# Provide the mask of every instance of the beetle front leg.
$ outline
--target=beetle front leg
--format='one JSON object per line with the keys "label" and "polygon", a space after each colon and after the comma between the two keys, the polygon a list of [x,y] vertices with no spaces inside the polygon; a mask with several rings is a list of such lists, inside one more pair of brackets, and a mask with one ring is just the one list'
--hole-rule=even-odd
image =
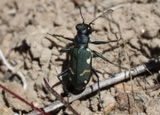
{"label": "beetle front leg", "polygon": [[46,33],[49,35],[55,37],[61,37],[62,38],[73,42],[75,40],[73,38],[62,36],[64,35],[54,34]]}
{"label": "beetle front leg", "polygon": [[96,45],[105,44],[113,42],[117,42],[119,40],[113,40],[111,41],[90,41],[89,43],[95,44]]}
{"label": "beetle front leg", "polygon": [[70,52],[71,48],[64,48],[60,50],[60,53],[69,52]]}

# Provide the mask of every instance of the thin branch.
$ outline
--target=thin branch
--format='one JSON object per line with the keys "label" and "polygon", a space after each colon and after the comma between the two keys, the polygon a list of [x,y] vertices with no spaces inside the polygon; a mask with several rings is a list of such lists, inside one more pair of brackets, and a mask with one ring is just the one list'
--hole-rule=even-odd
{"label": "thin branch", "polygon": [[27,89],[27,82],[24,75],[19,71],[15,71],[17,70],[10,64],[9,63],[5,57],[1,49],[0,50],[0,61],[1,59],[3,63],[8,69],[9,70],[13,73],[17,74],[20,78],[22,81],[24,91],[25,90]]}
{"label": "thin branch", "polygon": [[[101,89],[112,85],[116,84],[125,80],[128,80],[130,78],[130,74],[132,76],[136,76],[145,72],[148,72],[147,69],[151,71],[151,70],[160,69],[157,67],[160,67],[160,57],[158,57],[158,58],[150,60],[149,62],[135,67],[136,68],[132,68],[128,71],[125,71],[111,75],[109,78],[110,79],[106,79],[99,82],[100,87]],[[72,95],[69,99],[69,101],[70,103],[85,96],[94,92],[98,91],[98,87],[97,83],[94,84],[86,88],[81,94],[77,95]],[[44,111],[47,112],[53,111],[60,108],[64,106],[64,104],[63,103],[59,101],[56,101],[54,102],[48,106],[44,108]],[[39,114],[35,111],[33,111],[26,115],[36,115]]]}
{"label": "thin branch", "polygon": [[39,114],[37,115],[50,115],[46,113],[42,110],[36,107],[31,103],[29,102],[25,99],[20,96],[12,91],[1,84],[0,83],[0,88],[1,88],[12,95],[16,98],[23,102],[24,103],[29,106],[33,109],[39,112]]}

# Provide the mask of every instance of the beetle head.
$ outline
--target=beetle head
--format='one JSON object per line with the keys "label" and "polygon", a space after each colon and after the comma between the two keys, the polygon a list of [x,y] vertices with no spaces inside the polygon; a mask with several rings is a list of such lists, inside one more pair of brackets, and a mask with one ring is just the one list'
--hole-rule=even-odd
{"label": "beetle head", "polygon": [[79,34],[83,34],[87,35],[91,34],[93,30],[92,29],[90,25],[88,24],[82,23],[80,23],[76,25],[76,29]]}

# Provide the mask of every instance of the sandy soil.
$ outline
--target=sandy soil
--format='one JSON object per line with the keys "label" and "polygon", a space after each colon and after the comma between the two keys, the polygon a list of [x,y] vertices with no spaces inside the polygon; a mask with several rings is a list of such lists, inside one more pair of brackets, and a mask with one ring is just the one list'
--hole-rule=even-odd
{"label": "sandy soil", "polygon": [[[60,82],[56,76],[61,72],[63,62],[66,58],[66,53],[62,54],[58,51],[66,46],[70,42],[60,38],[55,38],[51,36],[47,35],[47,33],[54,33],[73,38],[76,34],[75,25],[82,22],[79,11],[75,4],[81,4],[82,13],[86,23],[88,23],[101,13],[106,9],[112,6],[117,6],[121,4],[122,7],[115,10],[111,13],[106,13],[101,17],[95,21],[92,27],[96,30],[91,36],[91,40],[107,40],[105,41],[121,39],[119,42],[102,45],[89,45],[90,48],[101,53],[109,60],[128,69],[142,63],[146,62],[151,58],[159,56],[160,46],[160,0],[134,0],[126,4],[127,0],[88,0],[76,2],[76,0],[0,0],[0,47],[8,60],[16,69],[24,74],[28,84],[27,90],[23,90],[20,79],[16,76],[13,76],[1,62],[0,65],[0,83],[1,83],[30,102],[31,102],[36,106],[41,108],[46,106],[53,102],[56,98],[51,94],[45,90],[43,80],[43,78],[48,78],[50,86]],[[82,100],[77,100],[70,105],[83,115],[100,115],[104,113],[111,115],[126,115],[130,114],[135,115],[158,115],[160,112],[160,100],[159,98],[160,90],[152,91],[146,90],[146,87],[150,87],[155,85],[159,79],[159,73],[153,73],[150,75],[143,75],[142,77],[126,82],[118,84],[102,91],[101,92],[104,103],[104,111],[100,111],[98,108],[98,95],[93,95]],[[1,115],[11,115],[15,113],[21,113],[25,114],[31,111],[32,109],[9,94],[1,89],[0,90],[0,111]],[[93,67],[105,74],[99,74],[101,80],[108,78],[109,74],[119,72],[126,69],[124,69],[109,63],[99,58],[95,58],[93,61]],[[59,85],[54,88],[59,94],[63,92],[62,85]],[[56,113],[59,115],[65,113],[71,113],[67,108]],[[95,83],[97,80],[94,75],[88,85]],[[45,38],[46,37],[51,38],[51,41]]]}

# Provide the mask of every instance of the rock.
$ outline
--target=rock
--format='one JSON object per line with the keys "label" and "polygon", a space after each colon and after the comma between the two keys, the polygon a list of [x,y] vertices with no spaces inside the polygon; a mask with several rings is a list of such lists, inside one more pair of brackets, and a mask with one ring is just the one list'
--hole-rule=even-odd
{"label": "rock", "polygon": [[12,44],[12,36],[13,38],[12,34],[7,34],[3,39],[2,44],[6,44],[2,47],[1,47],[3,50],[4,56],[5,54],[6,56],[7,52],[8,54],[13,45]]}
{"label": "rock", "polygon": [[[143,112],[139,112],[141,113],[138,113],[138,115],[147,115],[147,114]],[[133,115],[137,115],[137,112],[133,114]]]}
{"label": "rock", "polygon": [[[149,61],[149,59],[143,55],[139,55],[138,57],[139,61],[136,61],[140,63],[137,63],[137,65],[141,63],[143,63]],[[136,63],[135,62],[135,64],[136,64]]]}
{"label": "rock", "polygon": [[116,89],[113,87],[111,87],[110,90],[110,94],[113,96],[117,95],[116,94]]}
{"label": "rock", "polygon": [[33,41],[33,44],[31,46],[31,54],[33,58],[39,58],[41,55],[41,51],[42,53],[43,47],[40,45],[42,44],[40,44],[35,41]]}
{"label": "rock", "polygon": [[56,47],[53,47],[52,50],[52,54],[56,56],[59,56],[60,54],[60,53]]}
{"label": "rock", "polygon": [[[152,7],[153,9],[152,10],[154,14],[160,17],[160,8],[159,10],[160,4],[158,3],[156,4]],[[160,0],[158,0],[159,1],[160,3]]]}
{"label": "rock", "polygon": [[146,106],[146,111],[148,115],[159,115],[160,111],[159,107],[160,109],[160,98],[156,98],[151,100],[150,100]]}
{"label": "rock", "polygon": [[48,68],[49,64],[51,57],[52,51],[51,50],[47,48],[43,48],[41,53],[40,60],[40,64],[43,66],[47,66]]}
{"label": "rock", "polygon": [[104,110],[105,114],[109,114],[111,111],[115,109],[116,105],[116,101],[114,97],[108,94],[104,95],[102,98],[104,101]]}
{"label": "rock", "polygon": [[90,107],[91,111],[96,112],[98,110],[98,106],[96,105],[98,105],[98,101],[97,97],[92,97],[89,101],[90,105],[89,103],[89,109]]}
{"label": "rock", "polygon": [[147,3],[149,1],[147,0],[135,0],[135,2],[140,3]]}
{"label": "rock", "polygon": [[51,47],[52,44],[51,43],[48,39],[42,39],[42,43],[41,43],[43,47],[47,48]]}
{"label": "rock", "polygon": [[[133,91],[132,86],[133,88],[133,84],[130,84],[130,82],[128,83],[121,83],[117,84],[114,86],[116,90],[116,91],[120,92],[124,92],[124,88],[127,93],[131,93]],[[138,86],[137,88],[136,84],[134,84],[134,91],[139,91]],[[132,82],[132,81],[131,80],[131,82]]]}
{"label": "rock", "polygon": [[[119,108],[121,111],[128,110],[129,106],[128,103],[129,105],[128,98],[128,97],[126,93],[119,93],[116,97],[117,103],[119,104]],[[132,99],[132,101],[133,101],[133,100]]]}
{"label": "rock", "polygon": [[151,53],[149,49],[149,48],[144,45],[142,45],[141,50],[143,50],[142,55],[144,52],[144,55],[148,55],[146,56],[151,57]]}
{"label": "rock", "polygon": [[[18,110],[25,111],[30,111],[31,109],[31,107],[27,105],[23,102],[16,98],[12,95],[7,92],[5,92],[5,96],[6,100],[10,107],[13,107]],[[20,85],[15,82],[11,82],[13,83],[8,83],[7,86],[10,90],[17,94],[26,100],[30,102],[27,98],[27,95],[26,95],[24,90],[21,85]]]}
{"label": "rock", "polygon": [[3,108],[5,105],[5,103],[3,99],[2,92],[0,90],[1,95],[0,93],[0,108]]}
{"label": "rock", "polygon": [[[63,86],[59,80],[57,76],[60,72],[61,74],[61,70],[59,73],[56,73],[58,69],[57,67],[54,67],[53,70],[52,69],[49,73],[49,76],[48,77],[50,86],[54,86],[54,88],[59,94],[63,93]],[[60,68],[59,68],[60,70],[62,69]]]}
{"label": "rock", "polygon": [[40,71],[36,73],[38,73],[37,80],[36,78],[35,83],[36,89],[40,90],[38,89],[42,90],[43,85],[42,87],[42,85],[44,80],[44,78],[46,75],[46,73],[44,73]]}
{"label": "rock", "polygon": [[135,38],[130,40],[130,44],[137,49],[140,50],[140,47],[139,40]]}
{"label": "rock", "polygon": [[31,69],[32,65],[30,60],[26,58],[24,61],[25,61],[26,70],[27,69]]}
{"label": "rock", "polygon": [[120,34],[122,34],[122,38],[126,40],[123,42],[128,41],[134,39],[136,42],[138,40],[135,40],[136,39],[135,32],[132,30],[125,30],[125,31]]}
{"label": "rock", "polygon": [[[101,97],[103,102],[104,112],[105,114],[109,114],[116,106],[116,102],[114,97],[109,94],[105,93],[105,91],[101,91]],[[99,100],[99,96],[97,95],[96,97],[92,97],[90,100],[89,107],[93,112],[99,111],[99,104],[100,106]]]}
{"label": "rock", "polygon": [[[159,48],[160,46],[160,39],[159,38],[155,38],[151,41],[152,43],[150,47],[153,49]],[[157,51],[156,53],[158,53]]]}
{"label": "rock", "polygon": [[[147,99],[148,98],[144,95],[139,93],[135,94],[129,93],[124,92],[123,94],[123,92],[119,92],[117,96],[116,95],[116,100],[118,104],[118,109],[119,107],[120,111],[130,111],[131,114],[138,113],[136,112],[140,113],[144,111],[145,109],[144,104]],[[141,98],[142,97],[144,98]]]}
{"label": "rock", "polygon": [[57,16],[55,20],[54,19],[54,24],[57,26],[62,26],[66,25],[66,23],[63,19],[65,18],[61,16]]}
{"label": "rock", "polygon": [[12,108],[4,107],[0,107],[0,114],[3,115],[15,115],[13,111],[12,112]]}
{"label": "rock", "polygon": [[10,19],[9,25],[10,23],[11,29],[15,31],[15,30],[18,31],[24,29],[25,27],[26,19],[25,21],[26,16],[25,18],[24,14],[19,14],[19,16],[14,17],[11,21]]}
{"label": "rock", "polygon": [[[160,28],[158,27],[152,22],[153,24],[146,25],[146,29],[142,31],[145,31],[143,32],[142,32],[141,36],[144,38],[148,39],[152,39],[157,36],[158,32]],[[151,23],[149,20],[148,23]]]}
{"label": "rock", "polygon": [[31,70],[28,71],[28,75],[32,80],[36,80],[38,76],[38,72]]}
{"label": "rock", "polygon": [[[76,101],[70,105],[80,114],[83,115],[93,115],[93,113],[86,107],[86,103],[85,102],[81,102],[77,100],[78,101]],[[67,107],[66,113],[70,113],[73,114]]]}
{"label": "rock", "polygon": [[38,62],[36,61],[32,61],[32,67],[33,71],[40,71],[41,69]]}
{"label": "rock", "polygon": [[106,23],[106,20],[102,18],[99,18],[95,23],[94,29],[98,31],[102,31],[104,27],[105,29],[106,27],[105,26],[107,25],[103,23]]}

